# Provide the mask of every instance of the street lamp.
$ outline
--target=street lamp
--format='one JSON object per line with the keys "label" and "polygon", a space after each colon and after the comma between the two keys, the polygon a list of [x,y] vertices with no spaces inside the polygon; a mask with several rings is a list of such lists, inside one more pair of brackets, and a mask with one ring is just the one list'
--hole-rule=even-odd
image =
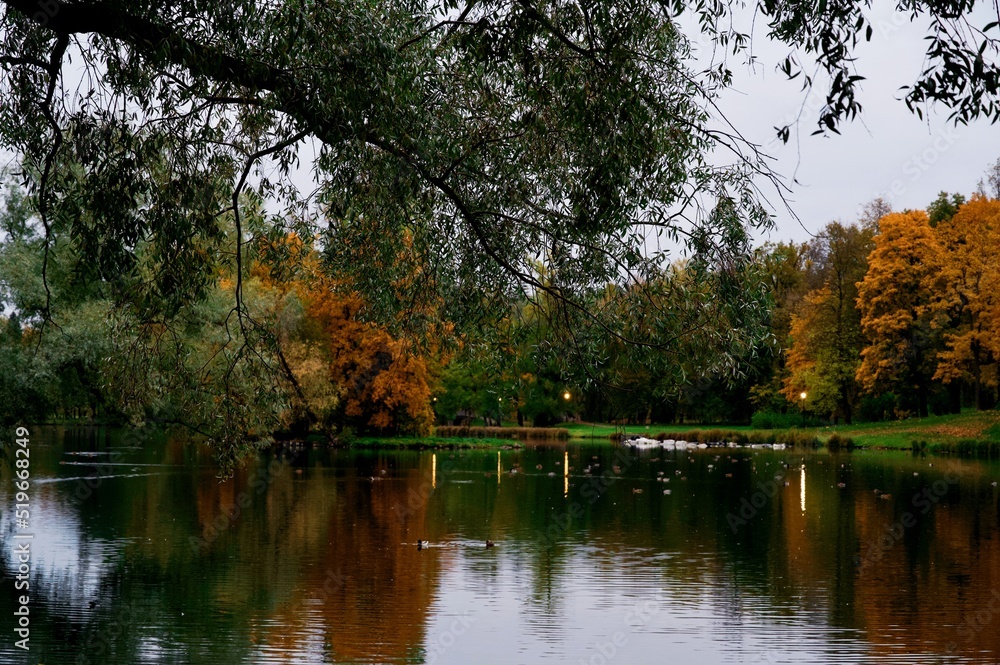
{"label": "street lamp", "polygon": [[568,401],[570,400],[572,396],[570,392],[569,391],[565,391],[563,395],[564,400]]}
{"label": "street lamp", "polygon": [[802,426],[805,427],[806,423],[805,419],[804,406],[805,401],[807,397],[807,391],[802,391],[799,396],[800,398],[800,411],[802,419]]}

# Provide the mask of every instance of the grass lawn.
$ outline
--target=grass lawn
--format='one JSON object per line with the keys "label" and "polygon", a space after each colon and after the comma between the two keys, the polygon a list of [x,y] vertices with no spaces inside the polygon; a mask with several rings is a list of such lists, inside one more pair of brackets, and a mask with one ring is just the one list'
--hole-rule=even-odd
{"label": "grass lawn", "polygon": [[915,441],[922,441],[931,446],[938,444],[952,444],[968,440],[991,441],[1000,441],[1000,411],[979,411],[970,410],[959,414],[877,423],[871,423],[821,428],[817,428],[817,435],[823,438],[833,432],[852,438],[856,445],[868,447],[895,448],[910,448]]}
{"label": "grass lawn", "polygon": [[[834,433],[851,438],[858,447],[896,449],[910,449],[915,442],[926,442],[927,446],[955,444],[962,441],[1000,441],[1000,411],[978,411],[970,410],[959,414],[887,422],[804,428],[795,428],[793,432],[813,435],[824,442]],[[568,429],[572,438],[589,438],[606,439],[615,432],[624,430],[629,435],[635,434],[653,436],[661,432],[679,433],[709,430],[718,430],[750,433],[766,431],[756,430],[748,426],[674,425],[669,424],[633,425],[617,428],[613,425],[584,423],[566,423],[559,425]]]}

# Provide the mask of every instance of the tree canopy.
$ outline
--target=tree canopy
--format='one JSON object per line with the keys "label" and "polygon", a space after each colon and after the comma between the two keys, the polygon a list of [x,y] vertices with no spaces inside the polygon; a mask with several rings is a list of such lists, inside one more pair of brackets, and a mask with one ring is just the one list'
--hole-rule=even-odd
{"label": "tree canopy", "polygon": [[[129,275],[139,242],[148,243],[155,258],[154,279],[127,288],[146,292],[145,307],[166,308],[202,292],[209,256],[198,243],[219,243],[218,216],[228,208],[242,241],[243,194],[283,204],[297,221],[312,221],[323,211],[331,264],[354,275],[377,308],[392,308],[397,294],[384,289],[384,267],[408,229],[428,286],[450,292],[449,313],[464,313],[499,295],[551,288],[566,301],[578,290],[622,279],[640,279],[663,258],[646,237],[655,229],[725,267],[746,252],[744,229],[768,223],[747,175],[767,170],[765,161],[737,134],[710,129],[713,92],[732,80],[727,59],[700,73],[688,62],[689,38],[679,28],[683,11],[697,16],[699,29],[733,53],[749,56],[749,27],[728,3],[439,1],[223,3],[36,0],[6,0],[0,31],[0,62],[4,64],[1,143],[24,157],[27,180],[35,187],[43,225],[67,225],[96,274],[107,280]],[[928,66],[906,96],[908,105],[945,101],[961,120],[997,115],[994,23],[977,30],[967,19],[974,5],[966,0],[932,0],[899,7],[900,13],[931,17]],[[828,98],[819,121],[828,130],[857,113],[851,49],[874,34],[862,2],[825,3],[817,8],[764,1],[755,8],[767,19],[768,35],[811,57],[827,74]],[[543,284],[529,266],[544,247],[557,287]],[[307,194],[288,177],[303,161],[317,188]],[[780,66],[793,79],[805,64],[790,56]],[[727,167],[707,156],[722,147],[733,151]],[[711,214],[719,201],[726,202],[726,214]]]}

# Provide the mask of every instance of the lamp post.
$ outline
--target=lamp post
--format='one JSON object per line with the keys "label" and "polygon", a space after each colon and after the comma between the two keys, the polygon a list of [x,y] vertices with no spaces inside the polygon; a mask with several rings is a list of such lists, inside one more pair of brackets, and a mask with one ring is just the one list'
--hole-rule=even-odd
{"label": "lamp post", "polygon": [[802,427],[804,428],[806,423],[805,420],[804,406],[807,396],[807,391],[802,391],[799,396],[800,398],[800,410],[802,421]]}

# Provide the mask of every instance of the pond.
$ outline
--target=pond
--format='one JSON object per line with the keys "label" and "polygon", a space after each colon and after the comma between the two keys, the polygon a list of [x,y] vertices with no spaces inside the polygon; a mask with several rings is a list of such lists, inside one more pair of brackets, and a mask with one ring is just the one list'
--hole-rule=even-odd
{"label": "pond", "polygon": [[[1000,663],[1000,467],[997,463],[899,454],[752,450],[630,451],[604,443],[572,443],[512,450],[336,450],[313,448],[268,452],[226,481],[219,481],[209,455],[197,446],[149,435],[93,429],[32,430],[29,529],[17,529],[10,442],[0,475],[3,547],[0,593],[0,663],[441,663],[566,663],[591,665],[665,663]],[[17,649],[16,537],[30,531],[30,651]]]}

